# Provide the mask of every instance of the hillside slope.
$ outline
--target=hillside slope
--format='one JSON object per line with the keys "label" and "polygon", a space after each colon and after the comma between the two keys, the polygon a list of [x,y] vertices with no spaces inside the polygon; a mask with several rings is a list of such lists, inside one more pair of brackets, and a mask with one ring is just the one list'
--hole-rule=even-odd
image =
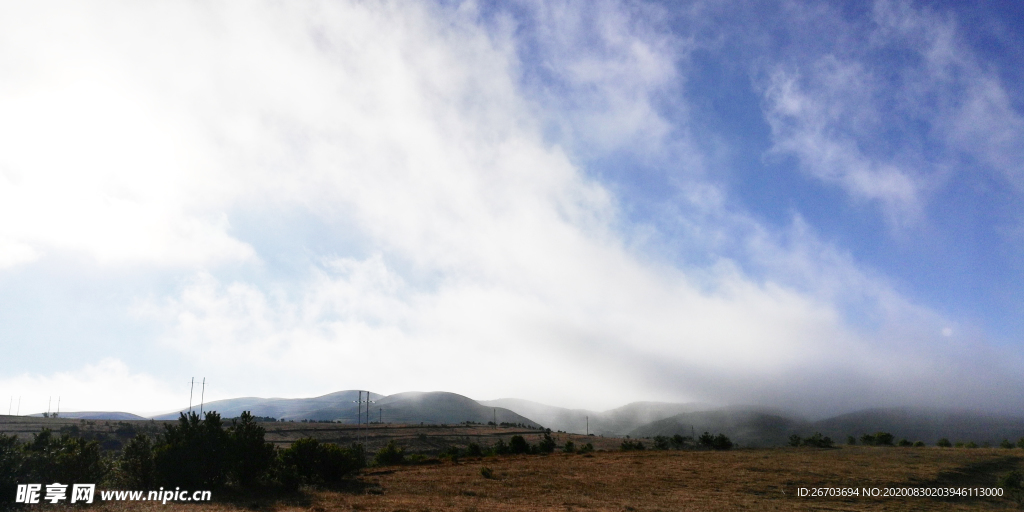
{"label": "hillside slope", "polygon": [[570,409],[552,406],[526,400],[510,398],[492,400],[478,401],[484,405],[506,408],[518,414],[533,419],[550,429],[580,434],[587,433],[589,424],[589,433],[608,436],[623,436],[640,426],[684,412],[691,412],[708,406],[701,404],[682,404],[658,402],[634,402],[618,408],[605,411],[592,411],[581,409]]}

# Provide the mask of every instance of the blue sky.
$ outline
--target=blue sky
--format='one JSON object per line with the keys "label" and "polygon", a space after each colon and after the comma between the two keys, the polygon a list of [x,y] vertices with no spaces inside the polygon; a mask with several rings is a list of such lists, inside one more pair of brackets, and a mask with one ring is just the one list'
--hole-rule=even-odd
{"label": "blue sky", "polygon": [[112,409],[151,413],[181,407],[191,377],[207,377],[211,397],[317,395],[341,389],[453,391],[481,399],[516,397],[571,407],[608,408],[638,399],[778,406],[814,415],[885,405],[955,406],[1007,412],[1022,405],[1024,302],[1024,11],[1017,3],[899,2],[523,2],[337,3],[199,5],[105,3],[4,6],[0,32],[0,345],[13,363],[0,368],[0,390],[33,413],[58,395],[67,410]]}

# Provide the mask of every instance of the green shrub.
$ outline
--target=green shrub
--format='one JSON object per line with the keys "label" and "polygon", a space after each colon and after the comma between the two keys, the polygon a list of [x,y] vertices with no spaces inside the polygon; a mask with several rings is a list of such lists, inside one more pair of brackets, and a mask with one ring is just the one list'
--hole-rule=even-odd
{"label": "green shrub", "polygon": [[220,487],[225,481],[230,458],[230,443],[228,435],[223,429],[220,416],[215,412],[207,412],[202,422],[196,413],[192,412],[187,415],[181,414],[177,425],[165,425],[164,441],[155,448],[155,465],[158,484],[167,487],[181,487],[187,489],[214,489]]}
{"label": "green shrub", "polygon": [[374,457],[374,463],[379,466],[386,466],[402,464],[405,458],[404,449],[397,444],[393,439],[388,444],[379,450]]}
{"label": "green shrub", "polygon": [[237,422],[233,421],[228,433],[230,445],[230,471],[233,478],[242,486],[251,486],[268,477],[276,455],[274,445],[265,441],[265,428],[259,424],[249,411],[244,411]]}
{"label": "green shrub", "polygon": [[702,446],[708,448],[712,447],[714,443],[714,439],[715,439],[713,435],[706,431],[698,438],[698,443]]}
{"label": "green shrub", "polygon": [[21,444],[15,436],[0,434],[0,497],[5,500],[15,495],[16,487],[22,476],[24,457]]}
{"label": "green shrub", "polygon": [[494,475],[492,470],[488,467],[483,467],[480,471],[481,475],[486,479],[490,479],[494,478]]}
{"label": "green shrub", "polygon": [[1024,475],[1019,470],[1015,470],[1001,477],[997,481],[997,487],[1004,489],[1004,495],[1017,503],[1018,507],[1024,507]]}
{"label": "green shrub", "polygon": [[819,432],[816,432],[815,434],[803,440],[803,444],[807,446],[823,448],[829,448],[833,447],[833,442],[830,437],[824,436]]}
{"label": "green shrub", "polygon": [[731,449],[734,445],[732,441],[725,435],[720,433],[714,439],[712,444],[712,448],[716,450],[727,450]]}
{"label": "green shrub", "polygon": [[482,449],[480,445],[471,441],[467,446],[466,451],[466,457],[480,457],[484,454]]}
{"label": "green shrub", "polygon": [[549,434],[545,433],[543,439],[537,444],[539,452],[547,454],[548,453],[553,453],[556,447],[556,443],[552,437]]}
{"label": "green shrub", "polygon": [[59,437],[54,436],[52,430],[44,429],[39,433],[34,435],[33,441],[24,447],[23,475],[30,480],[41,482],[99,482],[107,475],[108,467],[102,456],[98,442],[72,437],[66,434]]}
{"label": "green shrub", "polygon": [[493,446],[489,450],[492,454],[497,455],[503,455],[511,453],[509,445],[505,443],[503,439],[498,439]]}
{"label": "green shrub", "polygon": [[913,443],[908,440],[904,438],[897,443],[899,447],[909,447],[913,445]]}
{"label": "green shrub", "polygon": [[965,447],[965,443],[962,441],[956,441],[958,442],[954,443],[954,447],[958,448],[962,448]]}
{"label": "green shrub", "polygon": [[124,446],[121,456],[116,465],[118,483],[128,489],[148,490],[155,488],[156,476],[153,448],[150,438],[144,434],[138,434]]}
{"label": "green shrub", "polygon": [[509,452],[513,454],[520,454],[529,453],[532,449],[523,436],[519,435],[515,435],[511,437],[509,444]]}
{"label": "green shrub", "polygon": [[1016,444],[1018,448],[1020,448],[1024,449],[1024,437],[1021,437]]}
{"label": "green shrub", "polygon": [[870,446],[875,444],[875,436],[871,434],[863,434],[860,439],[861,440],[861,444],[865,445]]}
{"label": "green shrub", "polygon": [[575,443],[571,440],[567,440],[563,448],[563,451],[567,453],[573,453],[577,450],[576,449]]}
{"label": "green shrub", "polygon": [[594,451],[594,448],[592,444],[588,442],[580,447],[577,451],[577,453],[584,454],[590,453]]}
{"label": "green shrub", "polygon": [[315,485],[333,484],[348,474],[357,470],[365,465],[365,457],[361,445],[355,445],[351,448],[346,449],[330,443],[321,443],[317,440],[312,438],[304,438],[298,440],[281,453],[281,462],[287,466],[293,466],[303,482]]}
{"label": "green shrub", "polygon": [[1010,449],[1014,448],[1014,444],[1010,441],[1007,439],[1003,439],[1000,444],[1000,447],[1006,449]]}
{"label": "green shrub", "polygon": [[625,451],[642,451],[646,448],[641,441],[627,439],[623,440],[620,446],[620,450]]}
{"label": "green shrub", "polygon": [[924,442],[922,441],[916,441],[913,445],[913,447],[917,448],[918,447],[924,447],[926,446]]}
{"label": "green shrub", "polygon": [[459,448],[455,446],[449,446],[440,452],[438,456],[441,459],[446,459],[454,461],[457,461],[461,454]]}
{"label": "green shrub", "polygon": [[796,434],[791,434],[793,435],[789,436],[788,444],[793,447],[797,447],[801,446],[802,442],[802,437]]}
{"label": "green shrub", "polygon": [[946,447],[944,448],[952,447],[952,443],[947,439],[949,438],[942,438],[937,441],[936,446],[941,447]]}
{"label": "green shrub", "polygon": [[885,432],[876,432],[874,435],[875,445],[884,446],[889,446],[893,445],[894,437],[892,434]]}
{"label": "green shrub", "polygon": [[679,434],[675,434],[671,439],[671,443],[674,449],[682,449],[687,442],[691,442],[694,440],[689,436],[683,436]]}
{"label": "green shrub", "polygon": [[281,487],[284,491],[291,492],[297,492],[302,482],[302,478],[299,474],[296,466],[285,464],[278,458],[276,462],[272,467],[272,477]]}
{"label": "green shrub", "polygon": [[969,442],[968,442],[963,446],[966,448],[977,448],[978,446],[975,442],[971,441]]}
{"label": "green shrub", "polygon": [[671,443],[671,439],[665,436],[659,436],[654,437],[653,449],[658,450],[669,450]]}
{"label": "green shrub", "polygon": [[856,439],[854,436],[850,435],[848,436],[847,437],[847,445],[856,445]]}

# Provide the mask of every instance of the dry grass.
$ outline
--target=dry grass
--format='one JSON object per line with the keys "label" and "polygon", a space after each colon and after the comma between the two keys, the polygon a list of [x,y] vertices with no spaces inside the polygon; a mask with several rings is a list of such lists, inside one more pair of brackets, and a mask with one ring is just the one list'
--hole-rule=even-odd
{"label": "dry grass", "polygon": [[[327,512],[332,511],[570,511],[771,510],[1013,510],[1015,505],[1005,498],[798,498],[798,487],[993,487],[997,476],[1024,465],[1024,450],[988,449],[890,448],[857,446],[828,450],[797,448],[719,452],[633,452],[601,451],[586,455],[508,456],[363,470],[346,488],[333,490],[308,490],[293,496],[264,495],[225,490],[215,491],[213,504],[99,503],[93,510],[227,511],[250,510]],[[475,426],[374,425],[360,433],[353,425],[306,423],[269,423],[267,438],[282,447],[305,435],[345,445],[362,437],[371,451],[394,438],[411,452],[428,453],[441,447],[476,442],[485,446],[515,434],[524,434],[532,444],[542,435],[536,431]],[[51,428],[74,424],[85,430],[112,432],[119,422],[7,417],[0,420],[0,430],[28,437],[44,426]],[[569,438],[579,445],[591,441],[598,450],[616,450],[621,439],[553,434],[560,446]],[[480,474],[483,467],[492,470],[490,479]]]}
{"label": "dry grass", "polygon": [[[202,505],[103,504],[102,510],[272,510],[397,512],[454,511],[573,511],[770,510],[1011,510],[1015,505],[1004,498],[801,498],[795,495],[798,487],[880,487],[993,486],[996,476],[1021,465],[1024,459],[1018,451],[995,449],[968,449],[846,447],[833,450],[800,449],[742,450],[727,452],[599,452],[587,455],[514,456],[465,460],[455,463],[365,469],[348,490],[309,491],[298,497],[283,500],[222,494],[215,504]],[[491,468],[494,477],[488,479],[480,473],[483,467]]]}

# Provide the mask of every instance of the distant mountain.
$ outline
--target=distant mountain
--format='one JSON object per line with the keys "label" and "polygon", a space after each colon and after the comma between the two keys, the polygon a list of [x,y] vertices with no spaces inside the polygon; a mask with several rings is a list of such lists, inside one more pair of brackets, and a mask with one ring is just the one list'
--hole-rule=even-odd
{"label": "distant mountain", "polygon": [[889,432],[898,440],[923,441],[930,445],[944,437],[952,441],[973,441],[979,444],[988,442],[994,445],[1004,439],[1015,441],[1024,436],[1024,418],[994,415],[969,411],[904,408],[883,408],[863,410],[813,422],[805,421],[780,412],[753,408],[734,407],[714,410],[680,414],[633,429],[629,434],[634,437],[670,436],[675,434],[690,435],[694,431],[698,436],[705,431],[724,434],[743,446],[777,446],[786,444],[789,436],[795,434],[806,437],[818,432],[830,437],[838,444],[845,443],[848,435],[859,439],[862,434],[880,432]]}
{"label": "distant mountain", "polygon": [[[487,407],[465,396],[446,392],[404,392],[377,399],[370,407],[370,421],[381,420],[386,423],[406,423],[455,424],[467,421],[486,423],[496,418],[498,423],[504,422],[540,426],[540,423],[502,407]],[[346,420],[351,418],[353,422],[357,412],[354,406],[347,407],[336,407],[320,409],[309,414],[309,419],[323,420],[338,419]]]}
{"label": "distant mountain", "polygon": [[478,403],[488,406],[504,407],[521,415],[531,418],[552,429],[575,433],[586,433],[589,417],[589,432],[599,435],[614,436],[623,436],[639,426],[684,412],[689,412],[709,407],[704,404],[681,404],[657,402],[636,402],[614,409],[602,412],[556,407],[520,399],[505,398],[496,400],[482,401]]}
{"label": "distant mountain", "polygon": [[[203,411],[216,411],[224,418],[230,418],[240,416],[243,411],[250,411],[252,415],[294,420],[313,419],[313,414],[317,411],[328,409],[341,409],[351,408],[351,421],[355,422],[357,406],[355,402],[358,398],[360,392],[356,390],[344,390],[312,398],[269,398],[247,397],[214,401],[202,405]],[[177,419],[180,413],[189,411],[185,408],[181,411],[158,415],[153,419]],[[383,395],[370,392],[370,400],[382,399]],[[192,408],[197,413],[201,410],[198,404]],[[336,419],[347,419],[349,416],[340,417]]]}
{"label": "distant mountain", "polygon": [[[498,423],[506,422],[540,426],[542,424],[504,408],[486,407],[469,398],[457,394],[444,392],[408,392],[387,396],[370,392],[370,398],[374,403],[370,404],[369,420],[397,423],[455,424],[470,421],[485,423],[497,419]],[[299,421],[304,419],[322,421],[338,421],[355,424],[360,407],[355,402],[358,398],[359,391],[345,390],[313,398],[298,398],[294,399],[249,397],[214,401],[203,405],[203,411],[217,411],[224,419],[240,416],[243,411],[250,411],[252,415]],[[180,412],[158,415],[153,419],[176,419]]]}
{"label": "distant mountain", "polygon": [[[115,420],[119,421],[134,420],[144,420],[148,419],[134,414],[123,412],[61,412],[59,418],[74,419],[99,420]],[[42,413],[30,416],[41,417]]]}
{"label": "distant mountain", "polygon": [[632,437],[653,437],[658,435],[671,436],[677,434],[688,436],[699,436],[705,431],[714,434],[723,433],[742,446],[764,447],[785,445],[790,434],[807,431],[806,422],[785,416],[778,412],[754,408],[725,408],[716,410],[682,413],[650,423],[634,429],[628,434]]}
{"label": "distant mountain", "polygon": [[841,415],[813,423],[810,428],[837,439],[845,440],[848,434],[858,438],[863,434],[881,431],[892,433],[897,440],[904,438],[913,441],[920,440],[933,445],[939,438],[947,438],[954,443],[958,440],[997,444],[1003,439],[1017,440],[1024,436],[1024,418],[989,414],[970,411],[903,408],[875,408]]}

